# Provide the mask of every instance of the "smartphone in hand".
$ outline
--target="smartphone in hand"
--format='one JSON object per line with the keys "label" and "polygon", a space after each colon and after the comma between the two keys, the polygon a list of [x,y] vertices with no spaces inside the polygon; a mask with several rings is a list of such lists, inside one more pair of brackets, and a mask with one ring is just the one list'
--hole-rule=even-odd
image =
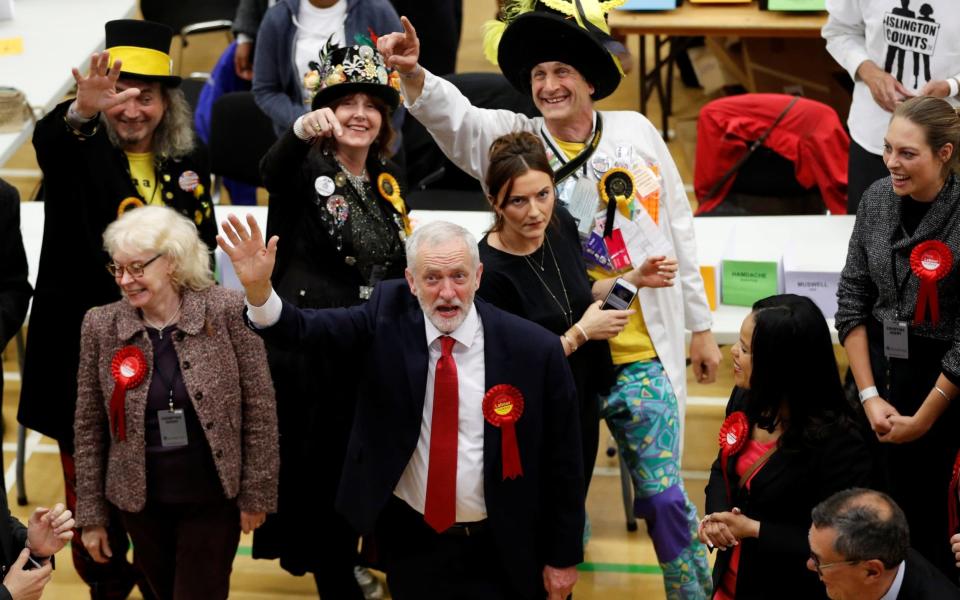
{"label": "smartphone in hand", "polygon": [[638,288],[623,278],[617,278],[607,295],[601,307],[602,310],[627,310],[638,293]]}

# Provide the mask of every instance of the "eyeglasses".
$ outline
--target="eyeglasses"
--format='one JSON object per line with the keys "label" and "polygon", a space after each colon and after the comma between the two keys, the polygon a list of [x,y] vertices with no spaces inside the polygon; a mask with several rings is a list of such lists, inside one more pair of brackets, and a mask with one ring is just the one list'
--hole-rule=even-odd
{"label": "eyeglasses", "polygon": [[856,564],[863,561],[857,560],[836,561],[828,563],[821,563],[818,557],[812,553],[810,555],[810,559],[815,569],[819,576],[823,577],[823,570],[836,566]]}
{"label": "eyeglasses", "polygon": [[107,271],[115,278],[119,279],[123,277],[124,271],[134,278],[139,278],[143,276],[145,268],[163,255],[162,253],[142,263],[136,262],[126,265],[121,265],[114,262],[109,262],[106,266]]}

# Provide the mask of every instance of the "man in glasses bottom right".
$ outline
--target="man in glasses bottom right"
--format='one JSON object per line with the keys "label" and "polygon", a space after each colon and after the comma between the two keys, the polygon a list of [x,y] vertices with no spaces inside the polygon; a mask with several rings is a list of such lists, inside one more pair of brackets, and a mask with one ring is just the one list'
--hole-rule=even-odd
{"label": "man in glasses bottom right", "polygon": [[818,574],[831,600],[960,600],[960,589],[918,553],[910,548],[910,533],[906,518],[898,505],[886,494],[868,489],[854,488],[833,494],[812,510],[812,525],[809,532],[810,555],[806,566]]}

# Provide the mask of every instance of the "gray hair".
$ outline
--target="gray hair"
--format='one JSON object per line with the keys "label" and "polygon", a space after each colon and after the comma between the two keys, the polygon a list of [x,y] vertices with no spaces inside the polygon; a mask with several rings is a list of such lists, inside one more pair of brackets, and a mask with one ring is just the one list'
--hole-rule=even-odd
{"label": "gray hair", "polygon": [[836,531],[835,550],[847,560],[860,561],[879,559],[888,570],[894,568],[906,558],[910,542],[908,523],[903,512],[890,496],[881,492],[862,488],[852,488],[834,494],[816,506],[812,511],[812,522],[815,528],[832,528]]}
{"label": "gray hair", "polygon": [[436,221],[418,226],[407,240],[406,245],[406,255],[408,267],[413,270],[416,264],[416,258],[422,246],[431,247],[454,239],[459,240],[464,244],[473,262],[474,269],[480,264],[478,245],[475,237],[468,230],[461,226],[447,221]]}
{"label": "gray hair", "polygon": [[206,289],[214,284],[210,261],[210,250],[200,238],[196,226],[190,220],[171,208],[158,206],[145,206],[127,211],[107,227],[103,235],[105,250],[112,256],[118,251],[133,253],[142,252],[154,252],[165,256],[175,265],[171,280],[176,289],[189,288],[195,291]]}
{"label": "gray hair", "polygon": [[[192,111],[181,89],[161,85],[161,91],[166,105],[164,114],[153,134],[152,149],[155,161],[183,158],[194,150],[196,143],[193,127]],[[122,144],[105,115],[101,113],[100,121],[114,147],[122,148]]]}

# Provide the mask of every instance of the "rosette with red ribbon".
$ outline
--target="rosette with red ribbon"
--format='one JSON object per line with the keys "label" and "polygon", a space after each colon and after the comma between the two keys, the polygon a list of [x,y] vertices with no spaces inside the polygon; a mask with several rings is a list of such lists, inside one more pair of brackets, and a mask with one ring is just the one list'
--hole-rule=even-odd
{"label": "rosette with red ribbon", "polygon": [[959,532],[957,528],[960,528],[960,518],[958,518],[958,503],[960,503],[960,452],[958,452],[953,466],[948,495],[948,521],[949,525],[948,538]]}
{"label": "rosette with red ribbon", "polygon": [[920,284],[915,311],[914,324],[921,324],[926,318],[926,311],[928,303],[930,308],[930,320],[935,326],[939,320],[939,304],[937,286],[937,281],[945,277],[952,267],[953,256],[949,248],[942,242],[938,240],[927,240],[914,247],[910,256],[910,267],[919,280]]}
{"label": "rosette with red ribbon", "polygon": [[726,487],[728,497],[732,499],[727,468],[730,456],[734,456],[743,448],[749,434],[749,423],[745,413],[741,411],[734,411],[726,418],[719,431],[718,439],[721,451],[721,457],[720,464]]}
{"label": "rosette with red ribbon", "polygon": [[482,408],[485,419],[492,425],[501,429],[502,479],[513,479],[523,474],[515,428],[515,424],[522,414],[524,407],[523,397],[518,388],[508,384],[498,384],[489,389],[485,394],[483,399]]}
{"label": "rosette with red ribbon", "polygon": [[125,395],[127,390],[134,388],[141,384],[147,372],[147,366],[145,357],[142,351],[136,346],[126,346],[118,351],[113,357],[111,365],[111,373],[116,384],[110,400],[110,415],[111,432],[118,441],[126,441],[125,414]]}

